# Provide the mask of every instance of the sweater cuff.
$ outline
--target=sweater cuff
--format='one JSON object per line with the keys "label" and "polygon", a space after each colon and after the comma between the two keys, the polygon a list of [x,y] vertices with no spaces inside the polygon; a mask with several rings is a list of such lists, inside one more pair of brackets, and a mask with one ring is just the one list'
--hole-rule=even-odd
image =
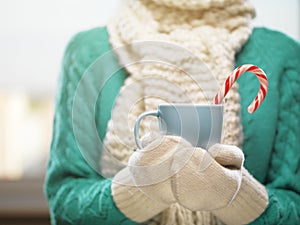
{"label": "sweater cuff", "polygon": [[242,175],[243,175],[241,187],[236,197],[230,205],[225,208],[213,211],[212,213],[216,216],[226,224],[235,225],[247,224],[259,217],[263,213],[266,208],[268,204],[268,194],[266,188],[259,182],[244,168],[242,170]]}
{"label": "sweater cuff", "polygon": [[165,209],[169,207],[169,205],[163,203],[152,199],[142,192],[138,187],[126,185],[122,185],[114,182],[112,182],[111,188],[114,201],[116,205],[122,213],[130,219],[136,222],[140,223],[148,220],[161,212]]}

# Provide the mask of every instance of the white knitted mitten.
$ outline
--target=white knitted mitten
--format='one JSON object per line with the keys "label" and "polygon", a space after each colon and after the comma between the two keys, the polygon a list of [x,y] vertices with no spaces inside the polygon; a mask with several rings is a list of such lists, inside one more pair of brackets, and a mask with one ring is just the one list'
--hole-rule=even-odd
{"label": "white knitted mitten", "polygon": [[[196,148],[191,158],[181,170],[176,173],[172,180],[172,187],[175,197],[181,205],[193,211],[197,211],[201,210],[208,211],[223,208],[229,205],[234,199],[240,188],[241,181],[242,177],[241,172],[241,168],[243,164],[244,158],[242,151],[236,147],[218,144],[213,146],[208,152],[200,148]],[[211,156],[210,151],[214,152],[215,158]]]}
{"label": "white knitted mitten", "polygon": [[202,149],[197,148],[191,159],[182,170],[177,173],[172,179],[172,184],[173,192],[175,197],[181,205],[194,211],[202,210],[211,211],[226,224],[235,225],[248,223],[257,218],[266,208],[268,201],[268,196],[265,187],[252,177],[243,166],[244,156],[241,150],[235,146],[229,145],[216,144],[210,148],[207,152]]}
{"label": "white knitted mitten", "polygon": [[235,199],[229,206],[219,210],[212,211],[212,213],[226,224],[235,225],[247,224],[253,221],[261,215],[265,210],[268,204],[268,194],[266,188],[259,182],[244,168],[242,168],[242,183],[239,191]]}
{"label": "white knitted mitten", "polygon": [[134,221],[139,222],[146,221],[170,206],[173,203],[175,203],[175,199],[172,192],[171,183],[173,155],[179,149],[185,149],[186,145],[191,146],[186,142],[182,142],[180,138],[171,136],[165,136],[163,137],[150,137],[151,140],[147,139],[142,141],[144,148],[133,153],[128,162],[128,166],[117,174],[114,178],[112,184],[112,194],[117,207],[129,218]]}

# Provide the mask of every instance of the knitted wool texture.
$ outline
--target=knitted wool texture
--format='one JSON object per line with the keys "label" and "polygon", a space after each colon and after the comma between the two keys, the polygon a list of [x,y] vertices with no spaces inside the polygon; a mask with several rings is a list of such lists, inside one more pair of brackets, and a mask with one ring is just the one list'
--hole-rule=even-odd
{"label": "knitted wool texture", "polygon": [[[254,14],[254,10],[247,1],[239,0],[202,1],[150,0],[133,0],[124,6],[120,15],[108,27],[111,45],[116,48],[127,45],[126,51],[118,54],[119,60],[126,68],[130,75],[125,81],[115,105],[104,142],[104,148],[115,158],[121,162],[126,163],[136,146],[134,141],[133,130],[135,120],[140,113],[151,110],[156,110],[159,103],[211,103],[213,95],[216,91],[214,81],[220,86],[233,69],[235,54],[247,40],[252,30],[249,23]],[[224,115],[222,143],[242,146],[242,129],[239,116],[240,109],[238,87],[234,85],[227,96],[224,105]],[[160,224],[217,224],[220,222],[208,212],[191,212],[175,203],[155,220]],[[167,43],[171,45],[162,45],[165,51],[152,51],[145,53],[145,45],[133,45],[144,41],[153,41]],[[119,167],[112,166],[110,154],[102,154],[103,174],[114,175]],[[176,54],[169,58],[161,52],[169,52],[172,44],[183,48],[192,53],[192,58],[187,54],[180,55]],[[137,63],[128,65],[132,60],[147,61],[150,57],[170,60],[168,64],[156,62],[148,63]],[[141,124],[140,130],[141,136],[154,127],[150,119]],[[204,63],[197,67],[194,74],[188,68],[194,67],[195,58]],[[179,70],[175,65],[183,66]]]}

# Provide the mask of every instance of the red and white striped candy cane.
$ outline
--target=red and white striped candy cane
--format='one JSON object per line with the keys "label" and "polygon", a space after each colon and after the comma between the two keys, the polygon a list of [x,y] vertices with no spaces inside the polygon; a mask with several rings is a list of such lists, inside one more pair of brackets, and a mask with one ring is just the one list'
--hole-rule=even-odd
{"label": "red and white striped candy cane", "polygon": [[260,105],[264,99],[267,93],[268,87],[268,80],[266,75],[262,69],[257,66],[249,64],[245,64],[238,67],[230,74],[219,91],[216,95],[214,99],[214,103],[216,104],[220,104],[223,100],[234,83],[238,78],[241,75],[246,72],[251,72],[255,74],[259,80],[260,82],[260,88],[257,95],[250,105],[248,107],[248,111],[249,113],[253,113]]}

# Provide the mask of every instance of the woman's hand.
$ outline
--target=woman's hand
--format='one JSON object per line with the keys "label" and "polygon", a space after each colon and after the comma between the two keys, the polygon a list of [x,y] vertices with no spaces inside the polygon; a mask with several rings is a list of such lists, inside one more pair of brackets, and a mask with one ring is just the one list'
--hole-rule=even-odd
{"label": "woman's hand", "polygon": [[216,144],[206,151],[197,147],[193,155],[186,165],[172,177],[172,188],[174,196],[179,203],[185,207],[195,211],[201,210],[210,211],[226,224],[236,225],[247,224],[254,220],[262,214],[268,205],[268,194],[266,188],[259,182],[243,167],[244,157],[243,152],[235,146],[229,145]]}
{"label": "woman's hand", "polygon": [[[139,222],[146,221],[170,206],[172,204],[176,202],[172,191],[171,180],[174,174],[174,157],[182,151],[186,152],[188,148],[192,153],[192,146],[181,137],[152,135],[142,139],[143,149],[138,150],[133,153],[129,159],[127,167],[119,172],[114,178],[112,184],[112,195],[117,206],[126,216],[134,221]],[[179,165],[189,158],[187,153],[186,156],[179,160]]]}
{"label": "woman's hand", "polygon": [[[244,161],[244,156],[242,151],[238,148],[234,146],[216,144],[207,151],[197,147],[190,159],[182,169],[176,172],[172,180],[172,190],[177,201],[183,206],[193,211],[197,211],[202,210],[209,211],[226,207],[234,200],[240,188],[242,177],[241,169]],[[175,161],[181,159],[173,159]]]}

